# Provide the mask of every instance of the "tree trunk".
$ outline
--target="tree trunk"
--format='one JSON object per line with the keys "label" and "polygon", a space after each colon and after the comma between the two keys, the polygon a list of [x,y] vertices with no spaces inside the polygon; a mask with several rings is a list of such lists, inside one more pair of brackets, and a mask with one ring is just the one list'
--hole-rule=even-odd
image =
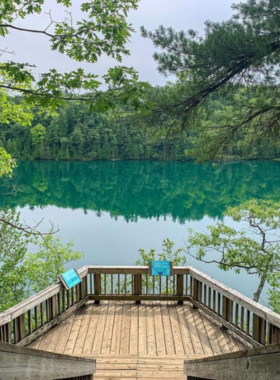
{"label": "tree trunk", "polygon": [[256,302],[258,302],[262,291],[264,286],[267,279],[267,275],[265,273],[261,278],[259,285],[256,291],[253,296],[253,300]]}

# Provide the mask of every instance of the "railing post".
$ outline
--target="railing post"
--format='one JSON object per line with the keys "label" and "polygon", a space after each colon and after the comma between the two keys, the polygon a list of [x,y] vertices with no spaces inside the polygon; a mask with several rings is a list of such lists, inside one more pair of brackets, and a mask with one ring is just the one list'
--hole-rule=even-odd
{"label": "railing post", "polygon": [[[194,278],[193,281],[193,287],[192,291],[193,293],[192,295],[194,300],[200,302],[201,302],[202,294],[202,283],[198,280]],[[197,307],[193,305],[194,308],[197,309]]]}
{"label": "railing post", "polygon": [[261,341],[261,318],[255,314],[253,314],[253,330],[252,335],[255,340],[259,342]]}
{"label": "railing post", "polygon": [[57,298],[55,294],[53,297],[52,295],[51,301],[50,316],[50,320],[54,319],[55,317],[56,319],[57,314],[57,310],[56,306]]}
{"label": "railing post", "polygon": [[275,326],[271,324],[269,324],[268,327],[268,340],[267,344],[275,344],[280,342],[280,329]]}
{"label": "railing post", "polygon": [[229,299],[225,296],[223,296],[222,314],[223,319],[224,319],[229,322],[232,323],[233,317],[232,319],[233,313],[233,301]]}
{"label": "railing post", "polygon": [[[99,274],[94,274],[94,295],[98,296],[99,295],[101,294],[101,275]],[[95,300],[95,304],[100,304],[100,300]]]}
{"label": "railing post", "polygon": [[0,326],[0,342],[11,343],[11,334],[10,323],[7,323],[7,324]]}
{"label": "railing post", "polygon": [[[134,295],[138,296],[142,294],[142,275],[140,274],[135,274],[134,277]],[[141,302],[140,300],[136,300],[136,304],[140,304]]]}
{"label": "railing post", "polygon": [[14,344],[16,344],[25,338],[26,334],[25,333],[25,314],[23,314],[18,317],[14,319]]}
{"label": "railing post", "polygon": [[[177,277],[177,296],[182,297],[183,295],[183,284],[184,276],[180,274],[178,274]],[[181,300],[179,300],[178,303],[179,305],[183,305],[183,301]]]}
{"label": "railing post", "polygon": [[26,335],[25,330],[25,314],[23,314],[18,317],[19,319],[19,339],[20,341],[24,339]]}
{"label": "railing post", "polygon": [[83,300],[86,296],[87,298],[88,292],[88,278],[86,275],[83,279],[82,286],[83,284],[82,289]]}

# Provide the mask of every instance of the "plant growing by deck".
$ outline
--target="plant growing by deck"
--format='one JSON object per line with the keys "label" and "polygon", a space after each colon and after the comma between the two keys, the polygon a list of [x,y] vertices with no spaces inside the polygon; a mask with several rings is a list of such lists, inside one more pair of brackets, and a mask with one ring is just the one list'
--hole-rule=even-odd
{"label": "plant growing by deck", "polygon": [[230,227],[224,222],[219,222],[212,226],[207,227],[208,233],[202,233],[189,229],[190,234],[185,251],[190,255],[203,262],[217,264],[219,268],[225,271],[232,269],[237,273],[244,269],[248,274],[256,274],[259,278],[259,284],[252,298],[258,302],[266,281],[270,284],[272,288],[269,292],[269,301],[274,310],[279,310],[279,296],[277,297],[280,280],[279,274],[280,268],[280,202],[274,202],[267,200],[258,200],[254,199],[234,207],[228,207],[224,215],[230,217],[236,222],[240,223],[239,228]]}
{"label": "plant growing by deck", "polygon": [[[58,280],[58,275],[62,273],[65,269],[65,264],[73,260],[80,260],[83,256],[80,252],[73,250],[72,241],[62,245],[59,237],[54,237],[52,234],[43,236],[35,236],[27,232],[20,221],[20,213],[13,210],[0,211],[7,223],[0,223],[0,312],[9,308],[28,297],[32,294],[41,290],[52,284]],[[28,253],[28,243],[35,244],[37,253]]]}
{"label": "plant growing by deck", "polygon": [[[155,249],[151,249],[148,253],[143,249],[139,249],[140,254],[140,258],[136,261],[136,265],[143,266],[148,266],[151,261],[159,260],[166,261],[171,261],[173,264],[173,266],[181,266],[185,265],[187,261],[185,255],[181,254],[183,250],[181,248],[174,250],[175,243],[171,241],[168,238],[163,240],[161,253],[156,253]],[[170,276],[170,280],[168,277],[153,276],[152,279],[149,275],[148,280],[143,277],[142,280],[142,286],[150,290],[157,289],[157,291],[165,293],[172,293],[176,285],[174,276]]]}

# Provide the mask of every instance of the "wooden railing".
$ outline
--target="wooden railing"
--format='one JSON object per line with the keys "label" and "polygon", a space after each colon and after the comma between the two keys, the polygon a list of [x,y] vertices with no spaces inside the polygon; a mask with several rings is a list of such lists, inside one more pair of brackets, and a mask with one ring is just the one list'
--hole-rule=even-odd
{"label": "wooden railing", "polygon": [[148,267],[98,267],[88,266],[89,299],[99,302],[101,300],[134,300],[138,302],[142,300],[169,300],[181,302],[190,301],[196,307],[202,310],[220,323],[226,328],[232,331],[248,342],[255,346],[259,345],[272,344],[280,342],[280,315],[273,312],[269,309],[257,303],[219,282],[192,267],[174,267],[173,276],[165,277],[154,277],[150,276]]}
{"label": "wooden railing", "polygon": [[189,268],[190,281],[191,285],[191,296],[193,305],[197,307],[210,315],[228,329],[232,331],[255,346],[260,345],[272,344],[280,342],[280,315],[257,303],[199,271],[193,268]]}
{"label": "wooden railing", "polygon": [[239,380],[254,380],[258,379],[277,380],[280,378],[280,344],[273,345],[262,347],[226,354],[191,360],[186,360],[184,363],[184,370],[187,380],[232,380],[230,379]]}
{"label": "wooden railing", "polygon": [[56,379],[75,380],[88,380],[93,379],[93,375],[96,370],[96,360],[90,358],[78,357],[61,354],[57,354],[49,352],[22,347],[0,342],[0,380],[12,380],[19,379],[32,380],[37,379],[52,380]]}
{"label": "wooden railing", "polygon": [[202,310],[216,320],[222,325],[253,345],[266,345],[280,342],[280,315],[275,313],[199,271],[191,267],[175,267],[172,276],[162,277],[150,277],[148,267],[137,266],[131,267],[87,266],[80,269],[79,273],[83,280],[79,285],[69,291],[65,291],[59,282],[42,291],[10,309],[0,315],[0,341],[22,345],[27,345],[53,326],[60,323],[89,300],[93,300],[97,303],[103,300],[123,300],[140,302],[147,300],[166,300],[180,302],[189,301],[197,308]]}
{"label": "wooden railing", "polygon": [[78,271],[82,279],[82,282],[67,292],[59,282],[48,287],[42,291],[34,295],[4,312],[0,314],[0,341],[13,344],[26,345],[30,343],[50,328],[66,319],[87,301],[87,267],[83,267]]}
{"label": "wooden railing", "polygon": [[189,269],[185,267],[175,267],[172,276],[150,276],[148,267],[144,266],[126,267],[98,267],[88,266],[88,270],[89,298],[96,301],[105,300],[134,300],[139,302],[142,300],[169,300],[182,302],[189,300],[188,290],[188,286],[185,280]]}

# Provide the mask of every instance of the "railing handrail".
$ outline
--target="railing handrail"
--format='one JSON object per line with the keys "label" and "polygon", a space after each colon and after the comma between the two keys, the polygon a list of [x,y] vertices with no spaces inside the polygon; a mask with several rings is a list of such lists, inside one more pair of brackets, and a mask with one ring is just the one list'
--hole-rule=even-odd
{"label": "railing handrail", "polygon": [[[219,292],[226,297],[253,312],[260,317],[280,328],[280,315],[274,312],[270,309],[264,306],[259,303],[254,301],[235,290],[229,287],[200,271],[191,266],[178,266],[173,268],[173,274],[188,274],[208,285],[213,289]],[[95,274],[142,274],[149,274],[149,266],[87,266],[88,270],[88,273]]]}
{"label": "railing handrail", "polygon": [[[60,292],[62,288],[61,282],[59,281],[51,285],[21,302],[1,313],[0,314],[0,326],[10,322],[28,310],[34,307],[40,303],[45,301]],[[88,275],[88,269],[86,265],[78,270],[78,272],[81,278],[82,278]]]}
{"label": "railing handrail", "polygon": [[227,286],[193,267],[188,267],[190,275],[208,285],[213,289],[219,292],[226,297],[253,312],[260,317],[280,328],[280,315],[268,308],[264,306],[259,303],[254,301],[235,290]]}
{"label": "railing handrail", "polygon": [[[0,341],[4,335],[4,342],[11,334],[9,325],[13,320],[17,335],[16,343],[25,342],[24,314],[27,314],[29,335],[34,330],[32,326],[32,312],[36,321],[35,331],[41,328],[40,332],[67,317],[67,312],[75,312],[75,305],[79,307],[90,299],[98,303],[102,300],[133,300],[139,303],[143,300],[171,300],[180,302],[189,301],[196,307],[209,314],[226,328],[231,330],[241,337],[254,345],[280,342],[280,315],[252,300],[191,266],[182,266],[174,267],[171,279],[166,278],[165,288],[162,290],[162,279],[149,280],[149,266],[97,266],[87,265],[77,271],[84,280],[76,288],[66,292],[60,282],[56,283],[0,314]],[[42,321],[38,323],[39,308],[41,312]],[[43,326],[51,321],[48,327]]]}
{"label": "railing handrail", "polygon": [[[213,289],[218,291],[223,295],[251,311],[262,318],[280,328],[280,315],[274,312],[270,309],[254,301],[202,272],[191,266],[178,266],[173,268],[174,275],[181,274],[188,274],[208,285]],[[4,312],[0,313],[0,325],[7,323],[20,315],[27,310],[48,299],[53,295],[59,293],[62,288],[61,282],[56,282],[55,284],[51,285],[9,309]],[[149,274],[149,266],[98,266],[86,265],[78,270],[79,275],[83,278],[89,274],[140,274]]]}

